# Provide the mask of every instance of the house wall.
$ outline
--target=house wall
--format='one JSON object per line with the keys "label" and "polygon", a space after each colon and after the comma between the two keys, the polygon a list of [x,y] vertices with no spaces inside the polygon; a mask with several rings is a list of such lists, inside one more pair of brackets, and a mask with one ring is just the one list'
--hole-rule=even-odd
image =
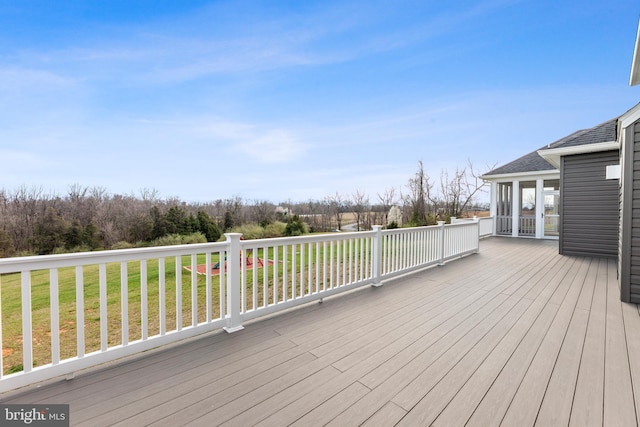
{"label": "house wall", "polygon": [[620,163],[618,150],[607,151],[566,156],[561,157],[561,182],[560,231],[559,252],[565,255],[618,257],[619,243],[619,181],[615,179],[606,179],[606,166]]}
{"label": "house wall", "polygon": [[620,189],[620,216],[619,276],[621,295],[621,300],[627,302],[640,303],[640,119],[624,129],[621,149],[622,159],[622,177]]}

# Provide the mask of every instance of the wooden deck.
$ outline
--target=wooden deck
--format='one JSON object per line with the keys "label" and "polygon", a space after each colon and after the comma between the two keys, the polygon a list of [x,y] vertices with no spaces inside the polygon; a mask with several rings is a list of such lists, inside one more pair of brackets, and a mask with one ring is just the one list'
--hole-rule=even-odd
{"label": "wooden deck", "polygon": [[245,330],[232,334],[218,332],[77,375],[73,380],[55,382],[1,397],[2,403],[70,403],[72,425],[101,426],[183,425],[344,426],[427,426],[528,426],[635,426],[640,418],[640,316],[636,305],[620,303],[614,260],[558,256],[557,242],[501,238],[482,240],[480,254],[398,279],[379,288],[369,287],[246,324]]}

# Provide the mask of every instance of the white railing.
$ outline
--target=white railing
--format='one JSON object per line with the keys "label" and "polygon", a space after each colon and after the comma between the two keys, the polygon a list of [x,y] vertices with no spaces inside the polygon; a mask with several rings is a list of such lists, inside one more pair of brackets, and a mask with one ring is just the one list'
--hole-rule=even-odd
{"label": "white railing", "polygon": [[513,231],[512,224],[514,218],[510,215],[506,216],[502,215],[498,215],[496,218],[496,234],[501,235],[512,235]]}
{"label": "white railing", "polygon": [[[518,221],[518,236],[535,236],[536,232],[536,220],[535,216],[527,215],[529,216],[519,216]],[[513,231],[512,229],[513,217],[511,216],[496,216],[496,234],[501,235],[512,235]]]}
{"label": "white railing", "polygon": [[475,221],[479,221],[479,234],[480,238],[490,236],[495,234],[494,227],[494,217],[479,217],[475,216],[472,218],[461,218],[451,217],[451,223],[455,224],[463,222]]}
{"label": "white railing", "polygon": [[240,234],[228,233],[226,242],[58,255],[0,259],[0,343],[0,392],[63,375],[70,375],[79,370],[219,328],[232,332],[243,328],[242,324],[247,320],[366,285],[380,286],[384,280],[479,251],[480,221],[465,221],[449,225],[389,230],[376,226],[373,231],[243,241]]}
{"label": "white railing", "polygon": [[536,232],[536,219],[535,215],[529,215],[525,216],[519,216],[519,235],[524,236],[535,236]]}

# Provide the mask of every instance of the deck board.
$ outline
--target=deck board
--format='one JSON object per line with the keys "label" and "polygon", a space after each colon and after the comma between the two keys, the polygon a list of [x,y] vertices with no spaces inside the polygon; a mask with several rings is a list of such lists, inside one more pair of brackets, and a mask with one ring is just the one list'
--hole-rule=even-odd
{"label": "deck board", "polygon": [[640,329],[640,317],[635,305],[631,304],[622,304],[623,316],[626,338],[631,377],[633,388],[633,394],[635,402],[636,416],[637,422],[640,422],[640,340],[637,339],[637,333]]}
{"label": "deck board", "polygon": [[595,276],[594,291],[589,312],[589,318],[578,376],[570,420],[570,426],[602,426],[603,421],[604,387],[605,342],[606,314],[606,297],[607,289],[605,285],[606,276],[597,273],[606,260],[594,260],[593,263],[598,267],[590,270],[590,274]]}
{"label": "deck board", "polygon": [[[530,426],[534,424],[561,347],[569,327],[583,282],[574,278],[567,292],[562,292],[562,287],[559,287],[550,300],[548,304],[561,303],[557,313],[534,357],[502,421],[504,425]],[[568,273],[569,278],[575,276]]]}
{"label": "deck board", "polygon": [[622,310],[617,283],[614,261],[610,261],[604,265],[607,283],[606,318],[605,364],[604,403],[604,425],[631,425],[636,423],[636,417],[631,380],[630,368],[622,314]]}
{"label": "deck board", "polygon": [[179,425],[341,426],[433,425],[437,426],[560,425],[637,425],[640,412],[640,312],[635,304],[620,303],[615,262],[610,259],[558,256],[557,242],[528,239],[492,238],[481,241],[480,253],[390,281],[380,288],[368,287],[249,322],[242,331],[232,334],[215,332],[77,374],[73,380],[60,380],[3,394],[1,403],[70,403],[72,425],[84,426]]}

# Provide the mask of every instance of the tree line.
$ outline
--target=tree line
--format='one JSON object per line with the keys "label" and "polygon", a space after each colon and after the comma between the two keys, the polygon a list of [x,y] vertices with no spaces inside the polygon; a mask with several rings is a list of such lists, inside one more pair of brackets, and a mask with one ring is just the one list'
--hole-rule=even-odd
{"label": "tree line", "polygon": [[[160,199],[157,190],[143,189],[137,194],[111,194],[103,187],[90,187],[77,184],[71,185],[65,195],[49,194],[40,187],[21,187],[13,191],[0,189],[0,257],[121,248],[159,244],[168,244],[218,241],[225,232],[240,231],[248,238],[272,237],[338,230],[351,223],[353,230],[370,229],[372,224],[380,224],[392,227],[403,225],[417,226],[434,224],[438,220],[446,220],[452,216],[462,216],[473,207],[478,194],[483,191],[484,184],[471,165],[452,174],[442,171],[439,181],[431,179],[424,170],[423,164],[419,161],[417,171],[408,181],[405,189],[388,188],[377,194],[372,202],[369,196],[360,190],[350,194],[335,193],[320,200],[311,199],[304,202],[285,201],[278,204],[262,200],[246,200],[239,196],[202,203],[187,203],[177,198]],[[392,206],[400,207],[401,219],[390,222],[388,216]]]}

